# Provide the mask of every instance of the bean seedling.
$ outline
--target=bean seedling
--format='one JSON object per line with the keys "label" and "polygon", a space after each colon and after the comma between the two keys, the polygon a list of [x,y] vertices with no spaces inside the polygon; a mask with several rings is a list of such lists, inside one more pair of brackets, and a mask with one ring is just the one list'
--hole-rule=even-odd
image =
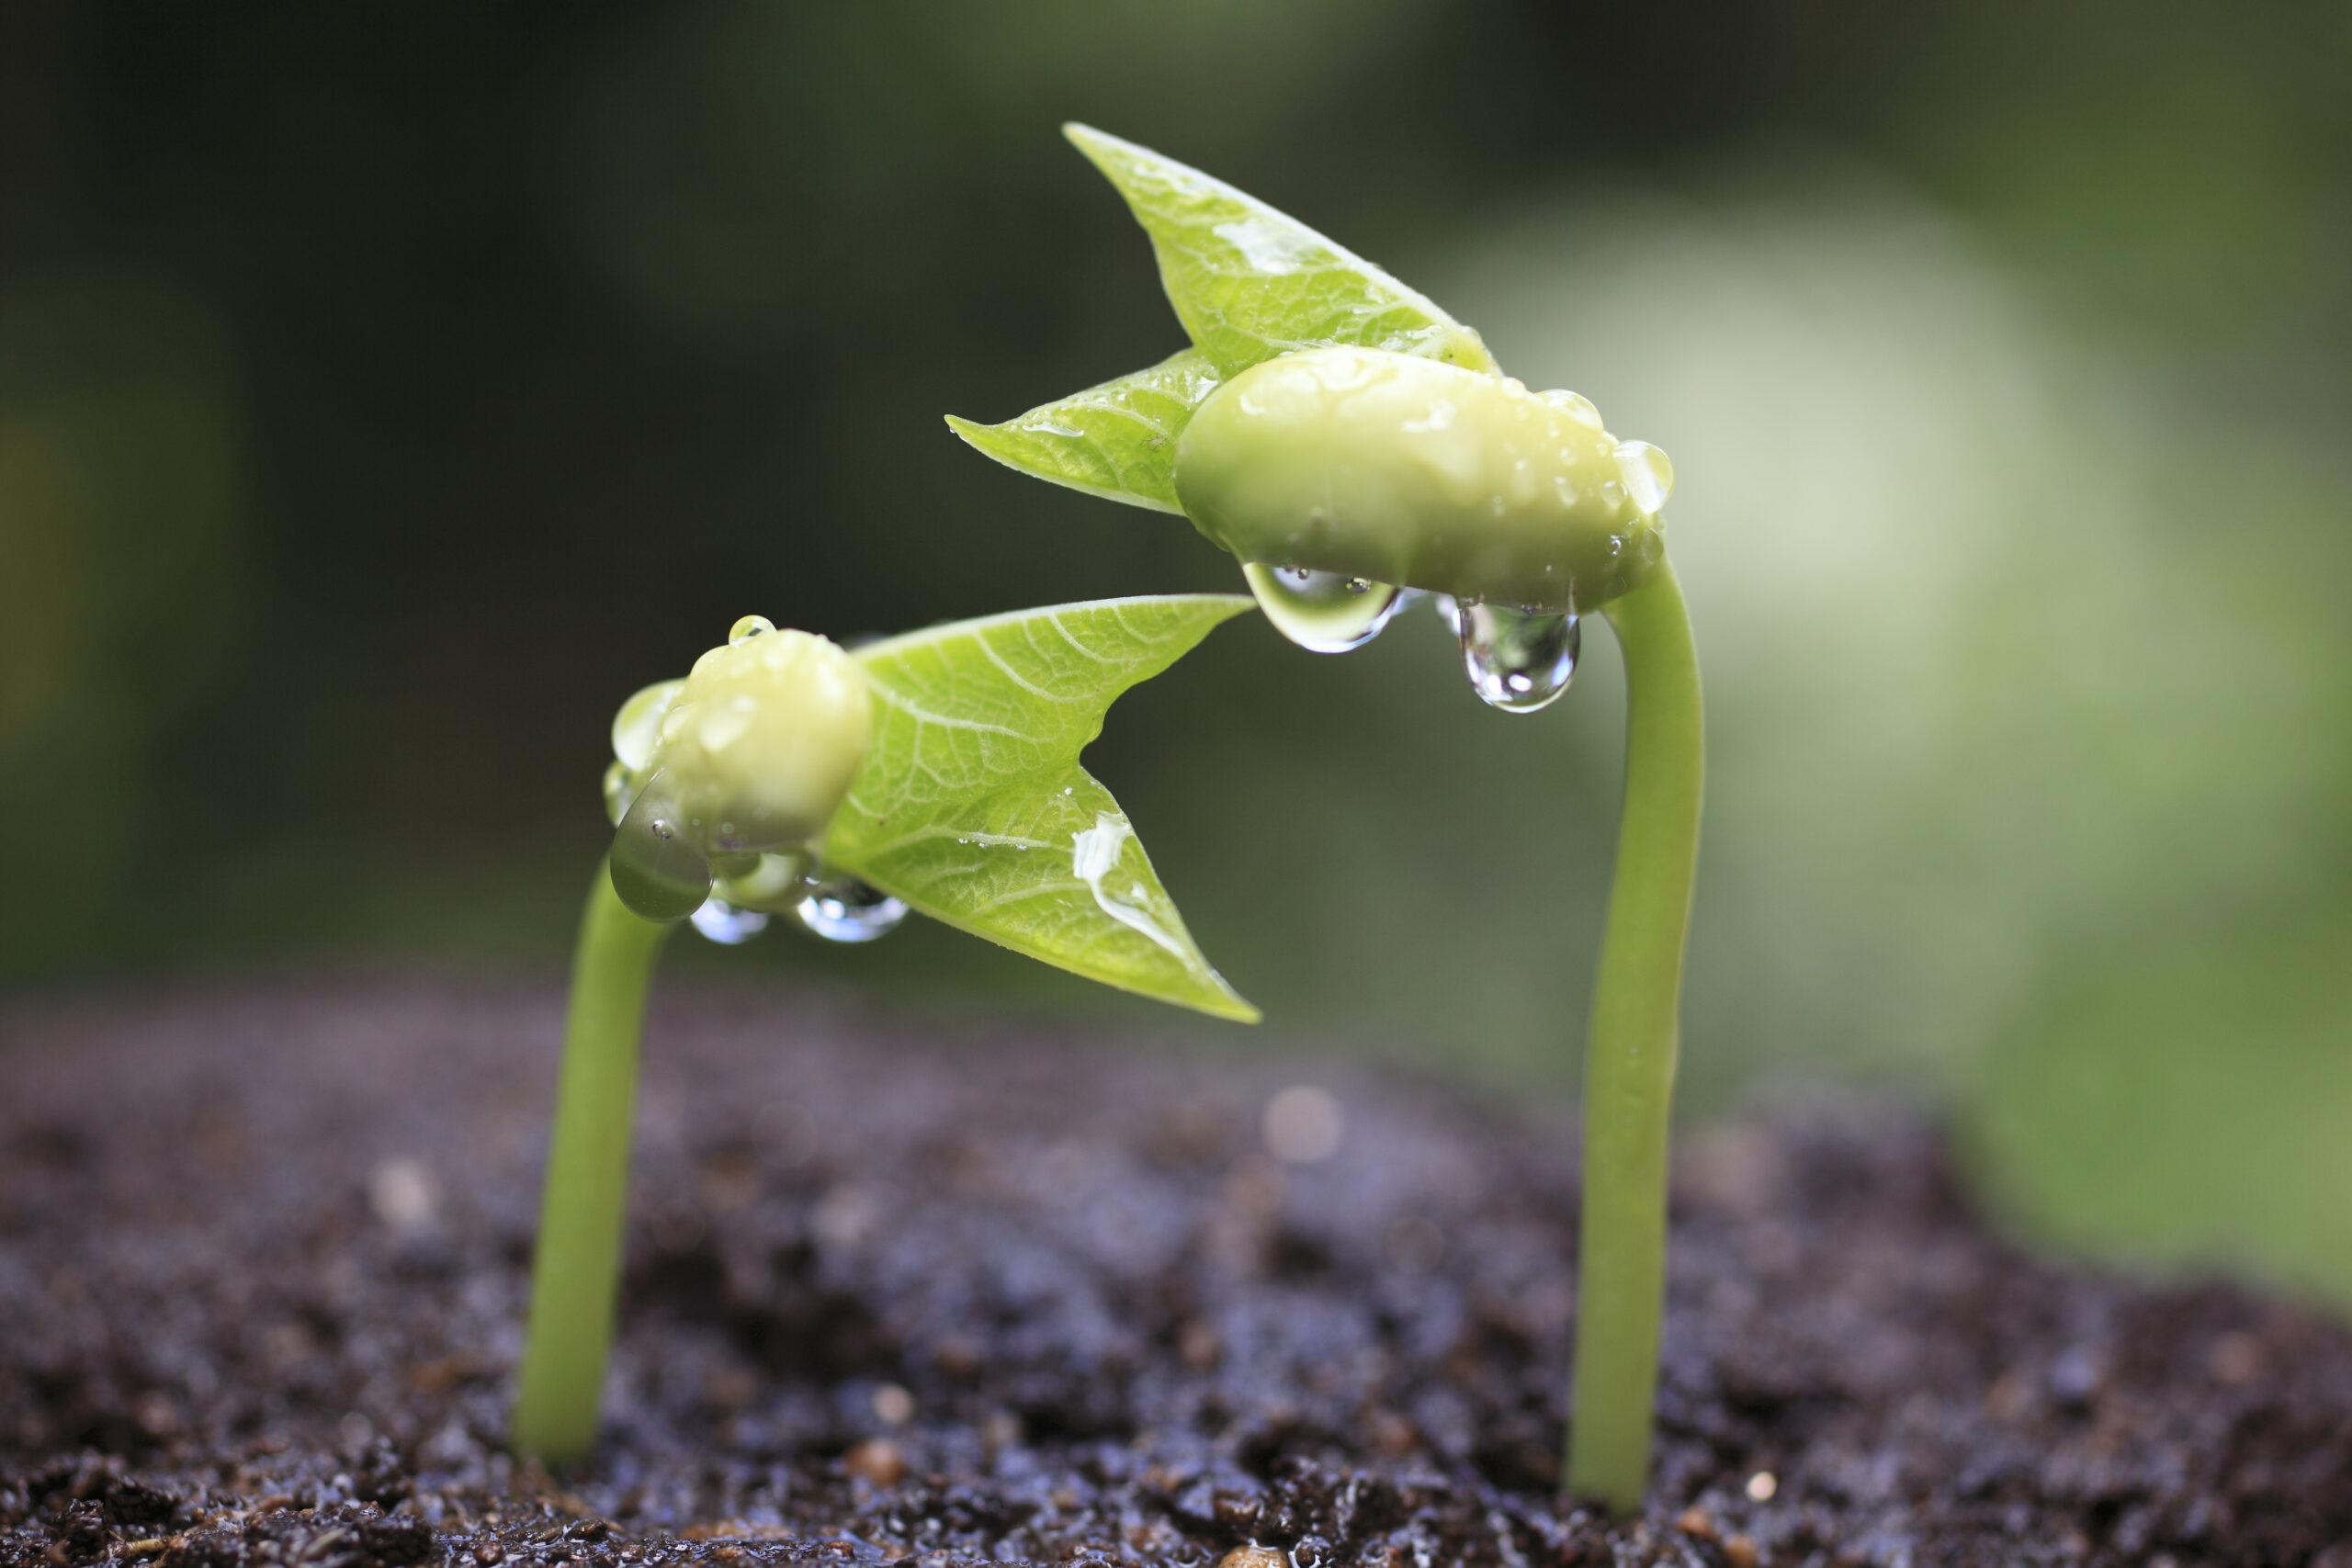
{"label": "bean seedling", "polygon": [[683,678],[646,687],[618,710],[604,792],[616,839],[593,884],[578,939],[513,1435],[518,1449],[553,1461],[576,1458],[593,1446],[614,1327],[632,1109],[646,996],[664,938],[682,920],[725,945],[746,941],[779,915],[831,942],[869,942],[916,911],[1082,976],[1220,1017],[1251,1022],[1258,1015],[1202,957],[1116,801],[1079,762],[1117,695],[1166,669],[1251,602],[1236,594],[1103,600],[949,624],[845,651],[828,640],[747,615]]}
{"label": "bean seedling", "polygon": [[1591,401],[1571,391],[1536,392],[1502,375],[1477,334],[1391,276],[1293,219],[1203,173],[1105,133],[1072,125],[1067,134],[1117,187],[1154,244],[1166,292],[1192,344],[1163,361],[990,426],[950,417],[951,428],[979,451],[1025,473],[1121,502],[1180,514],[1239,561],[1251,592],[1277,628],[1308,649],[1335,653],[1363,645],[1417,592],[1430,595],[1458,634],[1469,682],[1485,702],[1510,713],[1541,709],[1566,690],[1579,652],[1579,615],[1600,611],[1618,634],[1628,683],[1627,755],[1620,839],[1586,1053],[1584,1176],[1567,1487],[1622,1511],[1638,1506],[1646,1481],[1662,1309],[1668,1121],[1678,1045],[1679,991],[1696,852],[1702,772],[1701,697],[1694,644],[1658,519],[1674,478],[1661,451],[1609,434]]}

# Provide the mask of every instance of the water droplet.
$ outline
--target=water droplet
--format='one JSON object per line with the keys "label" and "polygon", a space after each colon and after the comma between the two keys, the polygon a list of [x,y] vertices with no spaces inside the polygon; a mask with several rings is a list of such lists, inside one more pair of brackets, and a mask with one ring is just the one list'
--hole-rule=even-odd
{"label": "water droplet", "polygon": [[639,793],[617,827],[611,853],[611,875],[616,892],[632,911],[650,920],[668,921],[687,918],[706,900],[711,888],[712,869],[707,857],[674,820],[674,806],[667,799],[658,773]]}
{"label": "water droplet", "polygon": [[1601,429],[1603,421],[1597,408],[1589,399],[1572,390],[1555,389],[1542,393],[1542,400],[1580,423],[1593,429]]}
{"label": "water droplet", "polygon": [[1642,513],[1652,515],[1663,508],[1674,486],[1674,468],[1664,452],[1647,442],[1629,440],[1618,444],[1614,453],[1629,497]]}
{"label": "water droplet", "polygon": [[766,617],[755,615],[748,615],[741,617],[731,626],[728,636],[729,646],[740,646],[758,637],[773,633],[775,629],[775,624]]}
{"label": "water droplet", "polygon": [[730,946],[742,944],[764,930],[770,917],[762,911],[744,909],[714,896],[706,899],[690,917],[693,925],[699,933],[715,943]]}
{"label": "water droplet", "polygon": [[1430,600],[1437,615],[1449,631],[1458,637],[1462,627],[1462,617],[1459,604],[1453,597],[1446,594],[1431,594]]}
{"label": "water droplet", "polygon": [[1184,946],[1161,925],[1148,907],[1149,896],[1140,882],[1131,881],[1125,896],[1104,885],[1117,874],[1126,845],[1135,839],[1131,824],[1122,813],[1098,812],[1093,827],[1072,834],[1072,867],[1074,874],[1089,886],[1101,910],[1137,932],[1189,965],[1191,959]]}
{"label": "water droplet", "polygon": [[1531,713],[1547,705],[1567,690],[1580,649],[1580,626],[1575,614],[1532,612],[1481,604],[1461,605],[1459,632],[1466,672],[1476,694],[1491,706],[1511,713]]}
{"label": "water droplet", "polygon": [[865,943],[888,934],[905,920],[909,908],[901,900],[884,893],[852,876],[821,874],[794,909],[796,918],[809,932],[831,942]]}
{"label": "water droplet", "polygon": [[616,828],[624,818],[637,793],[637,776],[626,763],[616,761],[609,764],[603,780],[603,794],[608,821]]}
{"label": "water droplet", "polygon": [[641,772],[650,765],[668,716],[685,682],[682,680],[670,680],[649,685],[630,696],[618,710],[612,725],[611,740],[615,756],[628,768]]}
{"label": "water droplet", "polygon": [[1302,648],[1319,653],[1340,653],[1364,645],[1384,629],[1400,604],[1399,589],[1391,585],[1311,569],[1250,563],[1244,566],[1245,578],[1262,612],[1282,634]]}

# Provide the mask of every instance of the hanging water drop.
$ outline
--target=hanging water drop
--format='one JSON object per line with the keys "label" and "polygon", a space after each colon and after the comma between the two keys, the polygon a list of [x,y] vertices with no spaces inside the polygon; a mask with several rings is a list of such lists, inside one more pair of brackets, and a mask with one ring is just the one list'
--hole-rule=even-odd
{"label": "hanging water drop", "polygon": [[1475,693],[1489,705],[1510,713],[1532,713],[1556,700],[1569,686],[1580,648],[1580,627],[1577,615],[1536,612],[1473,603],[1461,605],[1459,631],[1465,669]]}
{"label": "hanging water drop", "polygon": [[747,942],[765,929],[769,920],[767,913],[740,908],[716,896],[708,897],[689,917],[695,929],[707,939],[720,945],[734,946]]}
{"label": "hanging water drop", "polygon": [[729,646],[740,646],[758,637],[773,633],[776,629],[773,622],[766,617],[755,615],[748,615],[740,618],[729,629],[728,639]]}
{"label": "hanging water drop", "polygon": [[1298,646],[1317,653],[1341,653],[1364,645],[1383,630],[1398,608],[1401,597],[1398,588],[1363,578],[1295,567],[1278,567],[1254,562],[1244,565],[1245,578],[1262,612],[1280,632]]}
{"label": "hanging water drop", "polygon": [[794,910],[795,917],[807,931],[826,941],[842,943],[865,943],[888,934],[903,922],[909,910],[900,899],[884,893],[854,877],[820,873]]}
{"label": "hanging water drop", "polygon": [[676,807],[656,774],[639,794],[617,827],[610,857],[611,878],[617,896],[635,913],[652,921],[673,921],[689,917],[707,898],[713,876],[709,860],[678,823]]}
{"label": "hanging water drop", "polygon": [[1654,514],[1662,510],[1675,485],[1673,467],[1664,452],[1647,442],[1630,440],[1619,443],[1614,454],[1628,497],[1644,514]]}

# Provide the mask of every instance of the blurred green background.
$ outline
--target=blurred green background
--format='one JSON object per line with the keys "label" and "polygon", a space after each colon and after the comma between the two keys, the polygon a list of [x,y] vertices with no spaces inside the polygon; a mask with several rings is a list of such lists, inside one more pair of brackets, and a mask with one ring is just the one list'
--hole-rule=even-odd
{"label": "blurred green background", "polygon": [[[2047,1235],[2143,1256],[2221,1259],[2352,1301],[2352,6],[1975,5],[1114,4],[297,8],[31,4],[0,16],[0,979],[17,998],[162,976],[396,963],[553,967],[605,833],[597,793],[611,709],[752,612],[842,636],[1073,597],[1237,586],[1232,567],[1178,522],[1027,482],[960,447],[938,416],[1001,417],[1178,346],[1142,235],[1055,127],[1082,118],[1216,172],[1383,262],[1467,320],[1531,383],[1574,386],[1678,462],[1672,536],[1708,657],[1714,769],[1686,1022],[1687,1106],[1703,1117],[1827,1071],[1945,1097],[1996,1192]],[[1426,613],[1346,660],[1302,656],[1252,619],[1122,706],[1091,761],[1132,812],[1203,943],[1273,1021],[1221,1042],[1354,1046],[1506,1080],[1571,1078],[1614,829],[1620,699],[1605,635],[1571,700],[1531,721],[1482,709]],[[683,950],[679,974],[825,981],[947,1015],[1082,1015],[1148,1041],[1210,1032],[933,928],[860,951],[775,938],[740,954]]]}

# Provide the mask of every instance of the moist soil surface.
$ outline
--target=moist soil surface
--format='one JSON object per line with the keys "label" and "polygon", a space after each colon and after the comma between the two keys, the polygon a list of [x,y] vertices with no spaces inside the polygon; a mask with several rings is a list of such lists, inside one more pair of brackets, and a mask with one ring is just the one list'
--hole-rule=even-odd
{"label": "moist soil surface", "polygon": [[1679,1153],[1655,1499],[1644,1518],[1614,1524],[1555,1495],[1575,1287],[1574,1110],[1566,1100],[1503,1100],[1301,1057],[1170,1055],[1114,1040],[895,1024],[765,992],[662,998],[651,1022],[609,1434],[594,1460],[556,1476],[502,1452],[560,1021],[556,990],[374,981],[49,1004],[0,1021],[0,1562],[240,1564],[1160,1563],[1253,1568],[1487,1564],[2352,1564],[2352,1336],[2312,1314],[2223,1285],[2159,1285],[2052,1263],[1999,1238],[1962,1194],[1942,1138],[1917,1117],[1853,1106],[1687,1136]]}

